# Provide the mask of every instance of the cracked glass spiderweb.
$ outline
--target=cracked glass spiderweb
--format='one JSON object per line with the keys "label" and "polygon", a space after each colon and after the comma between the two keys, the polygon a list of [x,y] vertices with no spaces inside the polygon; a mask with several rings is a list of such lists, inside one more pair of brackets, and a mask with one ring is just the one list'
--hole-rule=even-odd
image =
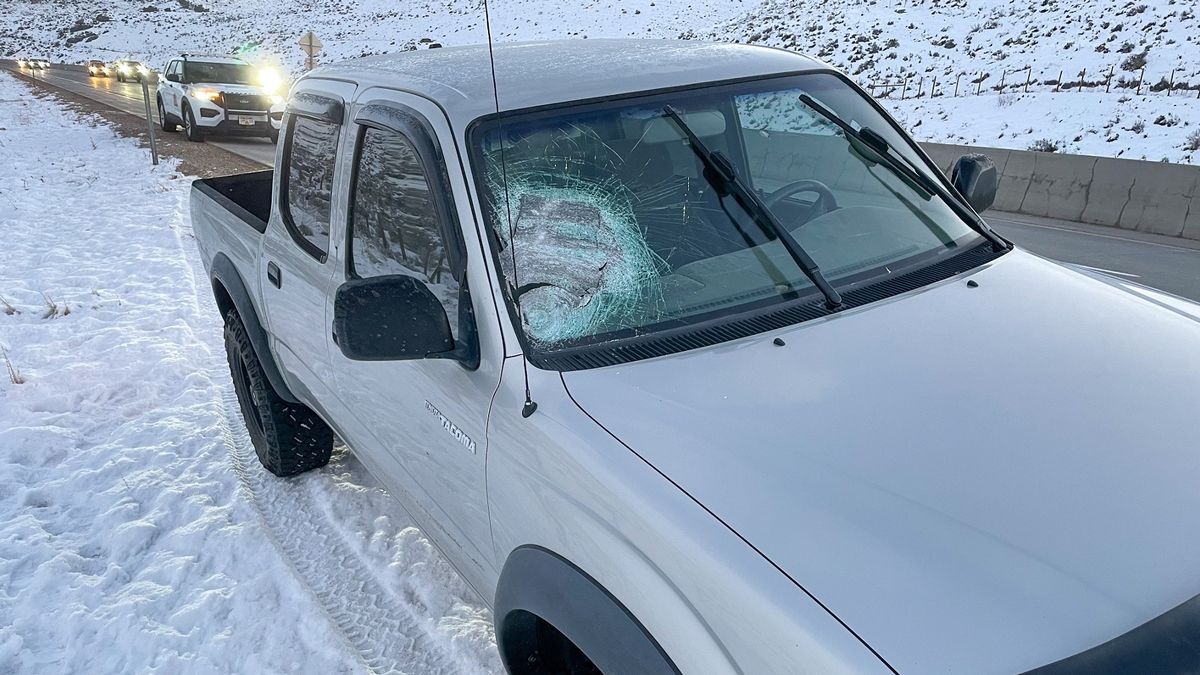
{"label": "cracked glass spiderweb", "polygon": [[514,288],[527,335],[538,343],[550,344],[639,324],[661,298],[660,277],[664,264],[648,245],[634,214],[629,190],[620,180],[612,159],[590,157],[575,135],[564,152],[555,153],[556,143],[524,156],[521,144],[505,148],[508,164],[501,171],[499,149],[489,152],[488,185],[498,222],[494,224],[503,248],[500,261],[505,277]]}

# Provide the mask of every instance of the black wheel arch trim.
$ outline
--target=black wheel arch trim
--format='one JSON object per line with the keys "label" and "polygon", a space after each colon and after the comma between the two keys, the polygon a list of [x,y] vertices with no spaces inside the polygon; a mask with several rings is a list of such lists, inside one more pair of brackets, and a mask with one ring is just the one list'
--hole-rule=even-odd
{"label": "black wheel arch trim", "polygon": [[[507,622],[511,621],[515,612],[524,611],[534,614],[553,626],[576,645],[604,673],[637,673],[647,675],[681,675],[679,670],[652,635],[624,605],[592,577],[562,556],[540,546],[526,545],[514,550],[505,562],[496,591],[494,609],[497,639],[503,644]],[[503,647],[500,654],[510,672],[521,672],[508,663]]]}
{"label": "black wheel arch trim", "polygon": [[220,289],[224,290],[243,323],[256,356],[269,382],[281,398],[290,403],[301,403],[285,382],[275,362],[270,350],[266,332],[259,319],[243,279],[230,259],[223,253],[218,253],[214,259],[211,271],[214,296],[223,314],[227,311],[221,296]]}

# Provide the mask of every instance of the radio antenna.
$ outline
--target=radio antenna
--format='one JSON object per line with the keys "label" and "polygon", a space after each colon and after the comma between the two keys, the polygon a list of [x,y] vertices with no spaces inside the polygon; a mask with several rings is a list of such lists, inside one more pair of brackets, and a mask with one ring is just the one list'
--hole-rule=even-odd
{"label": "radio antenna", "polygon": [[[512,283],[510,288],[520,288],[518,280],[518,264],[515,249],[515,229],[513,224],[507,179],[507,167],[503,118],[498,116],[498,128],[500,139],[499,149],[506,215],[509,234],[509,250],[512,260]],[[490,12],[487,0],[483,0],[491,76],[493,87],[493,96],[496,113],[500,115],[497,78],[490,18]],[[537,409],[537,403],[532,400],[530,386],[527,357],[523,350],[521,357],[523,372],[525,400],[521,412],[524,418],[530,417]],[[519,294],[510,291],[510,299],[516,305],[518,317],[522,316],[520,307]]]}

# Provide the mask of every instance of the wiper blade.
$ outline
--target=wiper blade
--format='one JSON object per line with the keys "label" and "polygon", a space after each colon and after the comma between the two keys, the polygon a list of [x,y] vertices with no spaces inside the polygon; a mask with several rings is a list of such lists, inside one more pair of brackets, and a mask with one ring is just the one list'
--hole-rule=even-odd
{"label": "wiper blade", "polygon": [[882,165],[907,182],[917,186],[929,195],[936,195],[967,217],[968,225],[993,244],[994,249],[998,251],[1009,248],[1009,244],[1001,238],[968,206],[926,173],[920,170],[907,158],[895,152],[887,141],[880,135],[867,127],[856,129],[845,120],[806,93],[799,96],[801,102],[841,129],[847,138],[866,146],[873,151],[883,161]]}
{"label": "wiper blade", "polygon": [[713,151],[702,142],[674,108],[668,104],[663,110],[666,117],[672,121],[686,138],[693,151],[705,166],[704,177],[722,197],[732,196],[737,202],[763,230],[778,239],[805,275],[824,296],[827,308],[832,311],[844,306],[840,294],[825,278],[812,258],[778,220],[759,196],[746,186],[737,173],[731,161],[721,151]]}

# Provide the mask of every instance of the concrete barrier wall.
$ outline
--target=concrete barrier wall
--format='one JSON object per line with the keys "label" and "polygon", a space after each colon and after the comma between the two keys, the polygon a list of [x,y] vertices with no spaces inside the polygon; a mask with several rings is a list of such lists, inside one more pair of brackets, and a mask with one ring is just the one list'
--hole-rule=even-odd
{"label": "concrete barrier wall", "polygon": [[1001,211],[1056,218],[1200,240],[1200,166],[1016,150],[924,143],[923,148],[938,165],[946,171],[959,156],[969,153],[984,153],[994,161],[1001,177],[994,208]]}

